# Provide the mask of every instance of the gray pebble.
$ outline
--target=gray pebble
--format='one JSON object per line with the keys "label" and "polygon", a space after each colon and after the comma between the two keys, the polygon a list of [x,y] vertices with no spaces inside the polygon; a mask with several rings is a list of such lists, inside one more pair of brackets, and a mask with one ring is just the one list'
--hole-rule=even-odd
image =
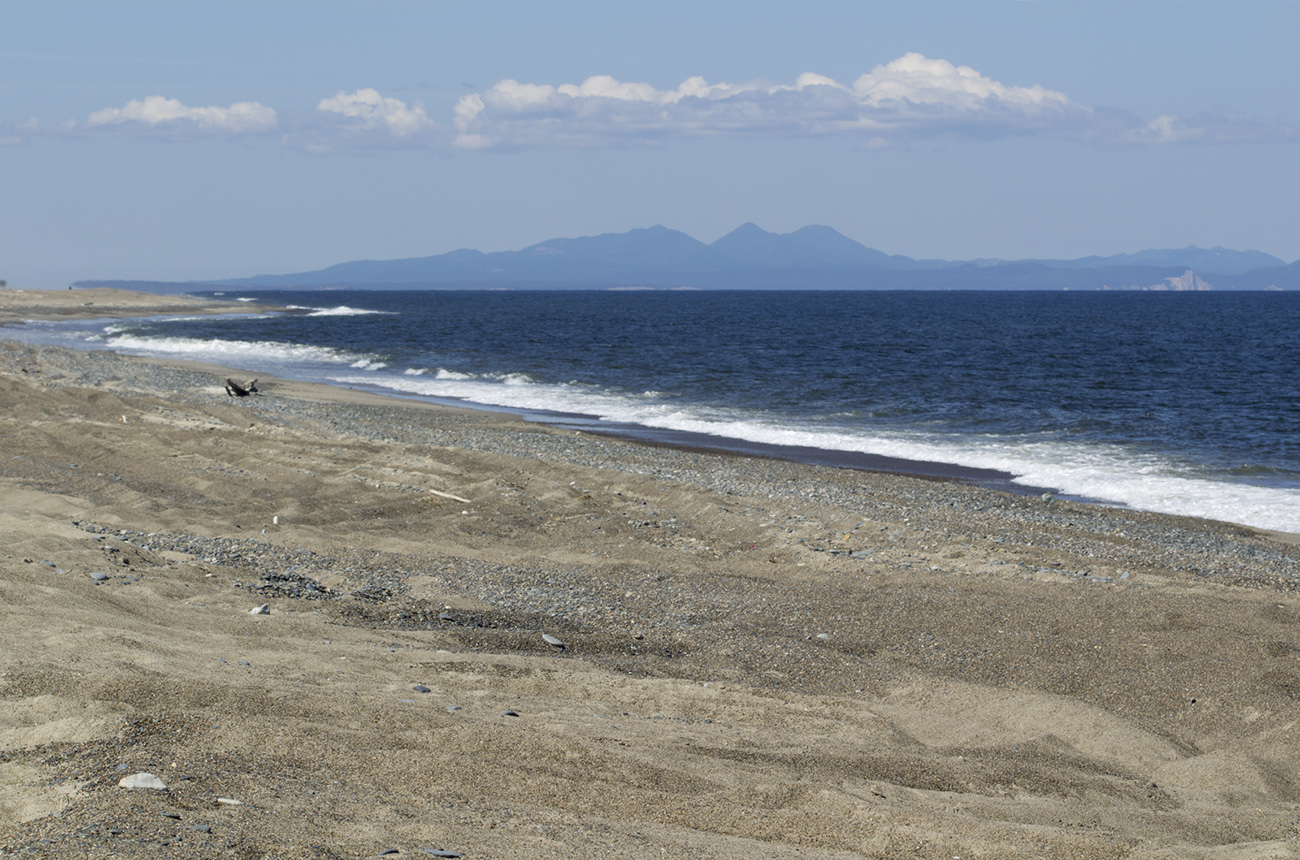
{"label": "gray pebble", "polygon": [[248,614],[255,615],[270,615],[270,605],[265,603],[250,610]]}
{"label": "gray pebble", "polygon": [[166,811],[162,811],[160,814],[164,817],[175,820],[181,820],[182,816],[178,813]]}
{"label": "gray pebble", "polygon": [[90,578],[97,582],[107,581],[109,578],[108,574],[101,572],[96,571],[89,574]]}
{"label": "gray pebble", "polygon": [[459,711],[463,708],[458,705],[452,705],[447,707],[447,711],[454,712]]}
{"label": "gray pebble", "polygon": [[435,857],[446,858],[459,858],[464,856],[460,853],[438,849],[418,849],[424,852]]}
{"label": "gray pebble", "polygon": [[189,827],[190,830],[203,833],[211,833],[212,827],[206,824],[196,824]]}
{"label": "gray pebble", "polygon": [[412,690],[419,693],[430,693],[431,689],[423,685],[417,684],[412,687]]}
{"label": "gray pebble", "polygon": [[561,640],[554,636],[549,634],[543,633],[542,636],[543,641],[550,646],[560,649],[564,649],[565,645]]}
{"label": "gray pebble", "polygon": [[515,710],[508,709],[503,712],[502,716],[513,717],[518,717],[520,716]]}

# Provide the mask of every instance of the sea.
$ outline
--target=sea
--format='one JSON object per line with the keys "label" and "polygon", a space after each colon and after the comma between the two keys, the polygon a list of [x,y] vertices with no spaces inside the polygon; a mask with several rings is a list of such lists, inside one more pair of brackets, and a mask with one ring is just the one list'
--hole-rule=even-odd
{"label": "sea", "polygon": [[[238,368],[249,376],[281,376],[521,415],[528,420],[648,441],[838,466],[934,476],[1000,489],[1221,520],[1300,534],[1300,292],[868,292],[636,290],[457,291],[453,290],[232,291],[202,293],[250,304],[244,314],[26,324],[4,336],[129,354],[201,360]],[[289,311],[263,312],[258,303],[288,307]]]}

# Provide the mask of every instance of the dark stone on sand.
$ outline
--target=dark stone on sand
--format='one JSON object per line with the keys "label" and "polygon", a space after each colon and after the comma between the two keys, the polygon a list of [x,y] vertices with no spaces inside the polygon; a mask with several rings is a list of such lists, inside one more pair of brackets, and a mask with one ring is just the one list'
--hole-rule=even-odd
{"label": "dark stone on sand", "polygon": [[412,690],[419,693],[430,693],[431,689],[423,685],[417,684],[412,687]]}
{"label": "dark stone on sand", "polygon": [[503,716],[512,717],[518,717],[520,716],[516,711],[508,709],[503,712]]}

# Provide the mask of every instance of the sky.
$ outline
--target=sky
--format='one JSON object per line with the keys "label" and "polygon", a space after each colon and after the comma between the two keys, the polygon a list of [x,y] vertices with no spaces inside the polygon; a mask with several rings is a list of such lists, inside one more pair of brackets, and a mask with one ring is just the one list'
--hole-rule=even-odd
{"label": "sky", "polygon": [[779,234],[821,223],[882,252],[922,258],[1068,258],[1190,246],[1264,250],[1288,262],[1300,259],[1300,66],[1294,61],[1300,6],[1296,0],[914,0],[823,2],[443,2],[439,0],[159,1],[6,3],[0,18],[0,273],[12,288],[60,288],[80,279],[200,280],[311,270],[350,260],[429,256],[461,248],[515,250],[541,241],[663,225],[711,242],[747,221]]}

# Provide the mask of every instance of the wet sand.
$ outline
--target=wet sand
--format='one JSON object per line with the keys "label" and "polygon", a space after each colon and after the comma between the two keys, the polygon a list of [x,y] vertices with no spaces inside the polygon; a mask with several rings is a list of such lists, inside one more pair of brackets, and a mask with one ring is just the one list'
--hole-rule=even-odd
{"label": "wet sand", "polygon": [[[1300,550],[1288,539],[1239,526],[1008,494],[954,483],[648,445],[342,389],[263,379],[260,397],[228,398],[222,368],[0,343],[0,852],[47,857],[363,857],[440,848],[473,857],[1287,857],[1300,855]],[[76,292],[0,297],[11,318],[75,312]],[[149,771],[167,790],[119,788],[122,776]]]}

